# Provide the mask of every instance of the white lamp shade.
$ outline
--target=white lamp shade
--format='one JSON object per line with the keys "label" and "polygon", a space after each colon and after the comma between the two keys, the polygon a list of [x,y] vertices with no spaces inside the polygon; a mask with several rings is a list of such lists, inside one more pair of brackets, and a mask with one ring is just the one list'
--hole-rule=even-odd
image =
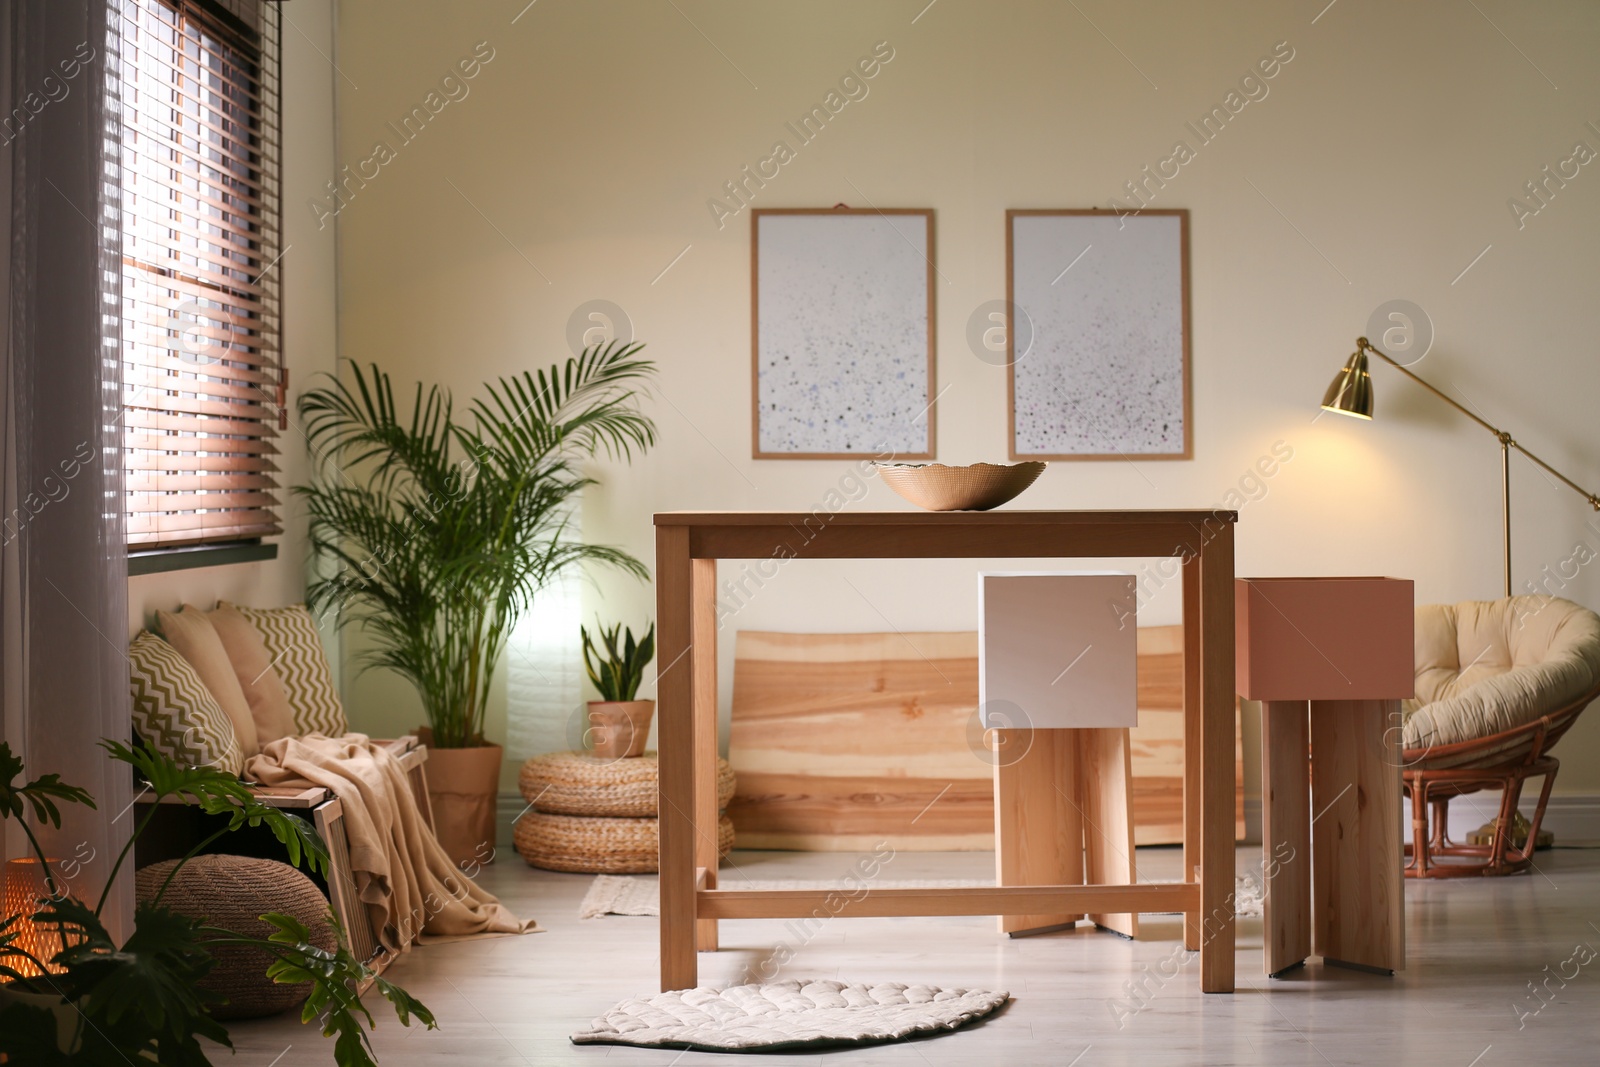
{"label": "white lamp shade", "polygon": [[1124,572],[988,572],[979,574],[979,669],[980,709],[986,729],[998,727],[1069,728],[1132,727],[1137,725],[1137,603],[1135,577]]}

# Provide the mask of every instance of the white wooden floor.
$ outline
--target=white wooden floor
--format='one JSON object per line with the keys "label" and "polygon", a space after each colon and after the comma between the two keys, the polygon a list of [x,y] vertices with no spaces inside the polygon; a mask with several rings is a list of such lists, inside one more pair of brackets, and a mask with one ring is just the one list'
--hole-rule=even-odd
{"label": "white wooden floor", "polygon": [[[1261,920],[1240,921],[1237,994],[1201,995],[1196,958],[1180,953],[1176,917],[1148,917],[1139,943],[1085,930],[1014,940],[998,935],[992,918],[833,919],[803,946],[779,919],[724,922],[721,953],[700,956],[703,985],[731,981],[783,940],[798,950],[779,977],[916,982],[1007,990],[1015,999],[999,1016],[955,1034],[876,1048],[781,1056],[721,1055],[569,1044],[566,1037],[618,999],[656,989],[656,919],[616,917],[579,921],[576,910],[591,878],[530,869],[508,847],[480,880],[519,913],[537,917],[547,933],[420,948],[388,972],[436,1012],[440,1031],[404,1030],[376,1004],[375,1048],[384,1067],[526,1064],[798,1064],[1065,1065],[1393,1064],[1466,1066],[1600,1063],[1600,851],[1561,849],[1539,855],[1540,873],[1508,879],[1406,885],[1409,969],[1392,978],[1312,965],[1282,981],[1261,975]],[[232,1025],[238,1055],[213,1058],[242,1067],[331,1063],[331,1044],[290,1015]],[[724,870],[724,885],[739,877],[821,879],[844,875],[856,858],[852,855],[736,852]],[[883,868],[882,878],[984,878],[993,874],[990,854],[900,854]],[[1176,849],[1141,849],[1138,860],[1143,878],[1174,878],[1179,865]],[[1259,862],[1259,848],[1240,848],[1240,872]],[[1136,981],[1149,991],[1136,999],[1127,990]]]}

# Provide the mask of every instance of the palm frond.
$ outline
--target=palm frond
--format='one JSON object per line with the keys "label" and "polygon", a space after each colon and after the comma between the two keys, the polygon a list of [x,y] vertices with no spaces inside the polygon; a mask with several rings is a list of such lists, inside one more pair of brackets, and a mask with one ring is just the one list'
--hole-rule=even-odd
{"label": "palm frond", "polygon": [[313,483],[294,489],[306,506],[318,574],[308,585],[307,605],[343,626],[356,621],[374,642],[360,666],[393,670],[416,686],[439,745],[470,745],[480,735],[493,676],[515,618],[530,609],[537,594],[567,568],[602,564],[645,579],[646,567],[620,548],[586,544],[570,537],[566,518],[593,480],[579,469],[583,460],[602,455],[626,460],[654,445],[656,427],[638,406],[655,364],[638,357],[642,344],[614,342],[591,347],[559,364],[488,383],[463,422],[456,417],[448,392],[418,384],[407,413],[396,402],[392,381],[378,366],[352,367],[348,375],[307,393],[299,400],[309,439],[318,456]]}

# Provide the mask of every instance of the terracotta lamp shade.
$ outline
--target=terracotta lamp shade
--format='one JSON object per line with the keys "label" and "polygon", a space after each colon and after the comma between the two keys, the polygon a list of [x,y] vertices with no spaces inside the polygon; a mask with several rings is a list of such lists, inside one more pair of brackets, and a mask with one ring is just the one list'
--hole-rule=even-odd
{"label": "terracotta lamp shade", "polygon": [[1330,385],[1321,404],[1321,409],[1368,420],[1373,417],[1374,399],[1367,354],[1363,349],[1352,354]]}
{"label": "terracotta lamp shade", "polygon": [[[4,866],[3,889],[0,893],[0,916],[22,915],[12,928],[19,936],[13,945],[46,963],[62,949],[59,930],[35,925],[31,917],[39,908],[38,900],[51,896],[43,864],[36,858],[19,858],[6,861]],[[26,977],[38,976],[41,970],[25,958],[13,956],[7,959],[8,965]],[[62,967],[50,966],[52,973],[61,973]]]}

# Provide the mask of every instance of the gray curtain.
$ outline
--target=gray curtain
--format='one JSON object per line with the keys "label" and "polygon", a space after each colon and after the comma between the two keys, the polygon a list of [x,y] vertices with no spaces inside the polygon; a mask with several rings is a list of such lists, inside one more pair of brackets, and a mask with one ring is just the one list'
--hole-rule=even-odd
{"label": "gray curtain", "polygon": [[[61,830],[45,829],[46,852],[62,861],[71,893],[93,904],[130,829],[132,789],[127,767],[111,764],[95,743],[100,737],[128,738],[130,727],[126,648],[127,599],[119,422],[121,402],[119,243],[115,26],[104,0],[0,0],[0,178],[9,208],[0,219],[0,623],[0,685],[4,700],[0,734],[25,761],[29,777],[51,771],[94,794],[99,811],[68,807]],[[113,889],[107,925],[120,938],[131,923],[131,871]],[[23,854],[14,828],[4,844],[7,857]]]}

